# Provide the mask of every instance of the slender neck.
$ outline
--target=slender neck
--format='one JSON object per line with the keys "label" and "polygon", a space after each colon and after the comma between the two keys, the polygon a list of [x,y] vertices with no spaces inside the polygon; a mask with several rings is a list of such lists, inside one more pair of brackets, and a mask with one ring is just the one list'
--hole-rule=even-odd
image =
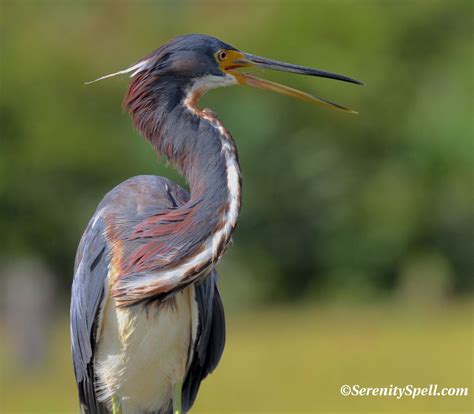
{"label": "slender neck", "polygon": [[203,250],[203,246],[210,245],[212,252],[212,262],[219,259],[228,243],[235,227],[240,209],[241,195],[241,182],[237,151],[233,139],[217,118],[209,110],[202,110],[197,107],[197,101],[203,93],[183,86],[176,79],[171,82],[163,82],[138,75],[130,87],[123,106],[131,113],[134,124],[151,143],[159,155],[163,155],[182,173],[189,185],[191,194],[188,203],[177,208],[183,212],[183,225],[177,226],[173,241],[180,252],[178,259],[192,256]]}

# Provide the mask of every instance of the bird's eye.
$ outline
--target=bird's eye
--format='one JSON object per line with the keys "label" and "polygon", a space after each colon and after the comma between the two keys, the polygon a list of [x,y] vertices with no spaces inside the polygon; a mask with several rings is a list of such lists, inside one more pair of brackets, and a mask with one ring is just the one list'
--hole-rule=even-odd
{"label": "bird's eye", "polygon": [[227,52],[224,50],[220,50],[222,51],[219,51],[217,56],[220,61],[225,60],[227,56]]}

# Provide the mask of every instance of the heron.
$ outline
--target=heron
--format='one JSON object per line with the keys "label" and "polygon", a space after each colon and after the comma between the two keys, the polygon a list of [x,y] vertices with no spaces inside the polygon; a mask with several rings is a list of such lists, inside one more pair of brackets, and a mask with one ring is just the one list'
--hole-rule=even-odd
{"label": "heron", "polygon": [[269,59],[243,52],[212,36],[191,34],[176,37],[126,69],[102,77],[97,80],[127,73],[132,79],[123,101],[123,107],[130,115],[134,126],[151,144],[156,153],[169,161],[187,181],[189,191],[164,177],[145,175],[133,177],[116,186],[100,202],[80,241],[75,260],[70,316],[72,359],[82,413],[108,413],[179,414],[188,412],[194,403],[201,383],[218,365],[225,345],[225,321],[223,305],[217,286],[216,266],[228,247],[237,224],[241,205],[241,173],[236,145],[231,135],[211,109],[200,109],[199,100],[210,89],[235,85],[249,85],[348,112],[355,112],[335,103],[286,86],[257,77],[246,68],[268,69],[362,84],[357,80],[333,73]]}

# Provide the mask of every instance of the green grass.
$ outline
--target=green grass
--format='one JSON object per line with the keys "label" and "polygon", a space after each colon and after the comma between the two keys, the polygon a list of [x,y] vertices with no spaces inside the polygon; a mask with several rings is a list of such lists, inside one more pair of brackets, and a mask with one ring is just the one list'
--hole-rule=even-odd
{"label": "green grass", "polygon": [[[454,303],[434,308],[414,308],[401,305],[355,306],[326,305],[317,307],[283,308],[229,316],[227,345],[220,367],[203,383],[193,413],[466,413],[473,412],[473,303]],[[3,348],[2,390],[3,413],[77,413],[76,392],[70,365],[67,322],[61,322],[51,342],[51,353],[47,365],[36,374],[23,375],[15,371],[13,361]],[[436,382],[441,387],[468,387],[471,395],[467,397],[430,397],[398,400],[390,397],[342,397],[338,391],[343,384],[359,384],[365,386],[413,385],[426,386]]]}

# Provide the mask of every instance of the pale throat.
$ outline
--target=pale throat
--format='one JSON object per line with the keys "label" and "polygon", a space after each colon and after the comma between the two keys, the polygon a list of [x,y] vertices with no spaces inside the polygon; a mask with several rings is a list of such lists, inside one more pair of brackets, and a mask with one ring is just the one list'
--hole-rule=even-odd
{"label": "pale throat", "polygon": [[210,90],[222,87],[226,87],[239,84],[237,80],[233,75],[226,74],[222,76],[208,75],[196,79],[186,91],[185,97],[183,102],[185,107],[193,114],[216,125],[217,128],[223,128],[224,133],[219,132],[223,135],[230,137],[230,135],[215,115],[213,111],[207,108],[203,109],[199,108],[199,101],[203,95]]}

